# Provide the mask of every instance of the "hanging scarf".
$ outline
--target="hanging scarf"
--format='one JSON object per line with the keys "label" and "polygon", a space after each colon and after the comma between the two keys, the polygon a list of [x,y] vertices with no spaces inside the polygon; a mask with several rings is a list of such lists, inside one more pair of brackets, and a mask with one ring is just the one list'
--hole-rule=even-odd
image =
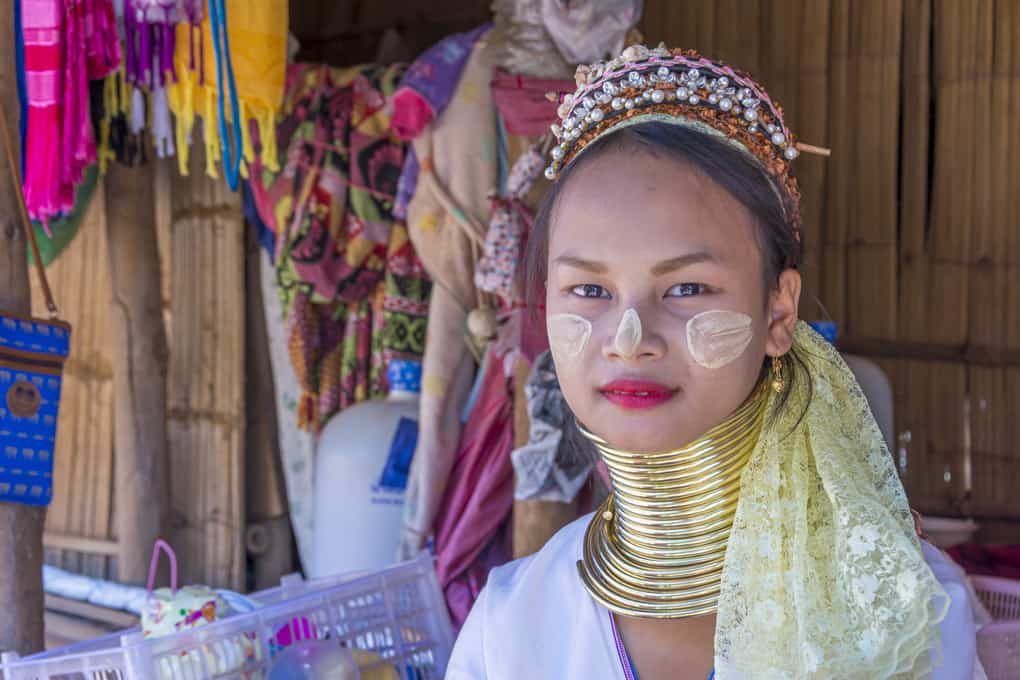
{"label": "hanging scarf", "polygon": [[574,81],[559,79],[541,79],[509,73],[501,69],[496,69],[491,84],[493,98],[507,132],[512,135],[531,136],[540,136],[549,132],[550,125],[558,121],[557,112],[557,103],[548,98],[549,93],[568,92],[575,90]]}
{"label": "hanging scarf", "polygon": [[62,84],[64,72],[64,40],[62,3],[58,0],[22,0],[22,26],[26,75],[26,91],[28,107],[25,159],[24,193],[28,210],[33,219],[48,220],[66,209],[59,194],[60,141],[62,98]]}
{"label": "hanging scarf", "polygon": [[113,8],[110,0],[65,0],[66,59],[64,63],[63,104],[61,196],[66,196],[66,204],[73,205],[74,187],[83,181],[85,169],[96,161],[96,147],[89,107],[90,97],[90,80],[102,79],[119,67],[121,58],[120,45]]}
{"label": "hanging scarf", "polygon": [[775,421],[766,427],[742,477],[740,499],[727,548],[717,617],[716,640],[716,676],[721,680],[736,678],[922,678],[939,659],[929,656],[938,639],[938,625],[948,609],[948,598],[924,561],[907,501],[885,441],[853,376],[835,349],[804,323],[798,324],[793,345],[806,370],[796,368],[792,391]]}
{"label": "hanging scarf", "polygon": [[25,151],[25,172],[24,187],[27,206],[32,217],[44,221],[71,210],[74,204],[75,186],[83,180],[85,169],[96,160],[96,149],[89,109],[89,79],[100,79],[118,67],[120,52],[111,0],[23,0],[21,29],[23,34],[28,109]]}
{"label": "hanging scarf", "polygon": [[[274,131],[284,92],[287,60],[288,5],[281,0],[225,0],[226,27],[242,122],[255,121],[265,147],[262,151],[262,163],[273,172],[279,169]],[[217,122],[219,118],[217,68],[209,16],[204,16],[199,27],[181,23],[177,26],[174,66],[177,81],[168,84],[168,103],[176,122],[176,145],[179,171],[184,175],[188,174],[188,147],[197,116],[203,120],[202,134],[206,149],[206,173],[213,178],[218,176],[217,166],[222,158],[223,143]],[[241,126],[243,156],[242,175],[247,176],[247,165],[255,159],[255,151],[248,125]],[[229,106],[225,116],[230,119]]]}

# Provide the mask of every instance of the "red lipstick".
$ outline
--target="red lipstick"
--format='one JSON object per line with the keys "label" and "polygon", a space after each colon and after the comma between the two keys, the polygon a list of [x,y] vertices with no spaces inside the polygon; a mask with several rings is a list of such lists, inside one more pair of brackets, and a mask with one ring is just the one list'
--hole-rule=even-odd
{"label": "red lipstick", "polygon": [[654,382],[630,380],[617,380],[604,385],[600,390],[601,394],[609,401],[623,408],[635,410],[652,408],[668,401],[675,395],[675,390]]}

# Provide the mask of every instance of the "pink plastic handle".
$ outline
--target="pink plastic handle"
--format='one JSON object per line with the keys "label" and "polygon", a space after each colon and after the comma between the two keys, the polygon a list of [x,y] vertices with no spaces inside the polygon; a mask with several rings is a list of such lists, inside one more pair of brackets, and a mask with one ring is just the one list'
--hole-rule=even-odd
{"label": "pink plastic handle", "polygon": [[170,561],[171,573],[171,589],[175,594],[177,590],[177,561],[175,553],[169,544],[162,539],[157,539],[154,545],[153,553],[151,558],[147,584],[147,592],[152,593],[159,560],[159,553],[161,549],[166,553]]}

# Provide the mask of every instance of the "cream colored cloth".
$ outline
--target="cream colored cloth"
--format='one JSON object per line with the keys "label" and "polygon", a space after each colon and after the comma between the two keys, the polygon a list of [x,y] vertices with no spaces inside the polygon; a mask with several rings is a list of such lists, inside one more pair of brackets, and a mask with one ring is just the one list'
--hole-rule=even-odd
{"label": "cream colored cloth", "polygon": [[498,144],[496,109],[491,95],[492,57],[483,40],[472,51],[454,95],[439,117],[413,142],[420,163],[419,184],[408,206],[408,228],[413,245],[434,284],[430,305],[426,346],[424,358],[418,441],[410,472],[405,519],[405,533],[399,555],[414,555],[430,532],[459,444],[461,425],[458,415],[470,389],[473,361],[465,342],[466,314],[482,302],[474,286],[474,265],[480,255],[491,211],[490,197],[498,187]]}

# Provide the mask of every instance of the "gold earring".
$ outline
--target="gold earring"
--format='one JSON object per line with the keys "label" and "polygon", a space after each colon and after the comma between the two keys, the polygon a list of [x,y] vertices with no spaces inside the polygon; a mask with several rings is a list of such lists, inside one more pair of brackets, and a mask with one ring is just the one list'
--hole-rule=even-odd
{"label": "gold earring", "polygon": [[782,369],[782,361],[780,357],[774,356],[772,359],[772,389],[778,394],[783,392],[785,385],[785,381]]}

